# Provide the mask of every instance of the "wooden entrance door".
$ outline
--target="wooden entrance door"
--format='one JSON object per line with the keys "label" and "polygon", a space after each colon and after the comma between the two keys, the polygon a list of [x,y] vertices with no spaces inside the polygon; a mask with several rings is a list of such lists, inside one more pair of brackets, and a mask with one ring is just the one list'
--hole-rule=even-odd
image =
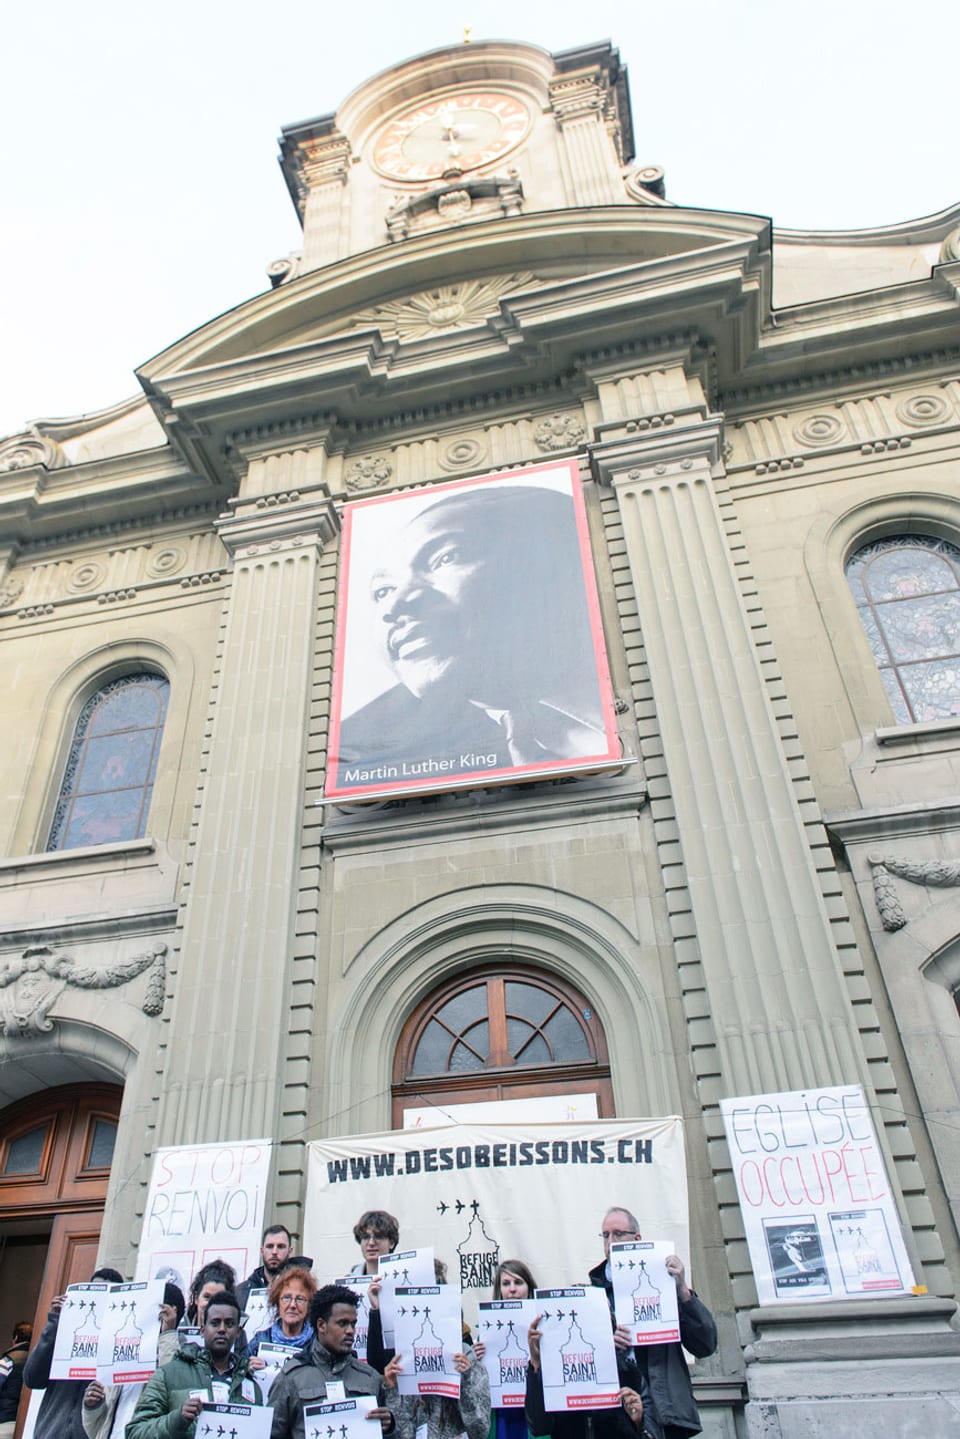
{"label": "wooden entrance door", "polygon": [[43,1327],[51,1300],[71,1282],[83,1282],[94,1272],[122,1092],[116,1085],[75,1086],[46,1090],[0,1113],[0,1336],[8,1336],[17,1321],[33,1318],[35,1340]]}

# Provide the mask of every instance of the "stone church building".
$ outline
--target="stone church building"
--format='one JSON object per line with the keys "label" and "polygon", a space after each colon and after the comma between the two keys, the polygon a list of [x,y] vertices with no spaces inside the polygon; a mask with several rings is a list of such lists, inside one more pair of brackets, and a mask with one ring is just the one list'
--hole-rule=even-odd
{"label": "stone church building", "polygon": [[[283,129],[280,167],[303,227],[303,251],[271,266],[270,288],[177,342],[139,369],[137,399],[0,440],[0,709],[0,1328],[102,1260],[131,1274],[155,1148],[268,1135],[276,1144],[267,1214],[303,1234],[305,1138],[399,1128],[405,1104],[591,1093],[600,1116],[684,1116],[690,1199],[691,1269],[720,1326],[720,1349],[692,1371],[709,1436],[955,1432],[960,1378],[955,1302],[960,1264],[960,208],[876,230],[778,232],[765,217],[676,206],[660,170],[635,153],[626,67],[606,42],[554,55],[531,44],[487,42],[435,50],[374,76],[330,114]],[[603,760],[356,797],[329,794],[346,505],[557,461],[571,467],[589,546],[595,627],[602,636],[613,747]],[[917,1292],[833,1303],[760,1304],[720,1110],[724,1098],[861,1084],[885,1155]],[[561,1016],[553,1042],[518,1049],[507,992]],[[420,1043],[432,1023],[488,1035],[432,1059]]]}

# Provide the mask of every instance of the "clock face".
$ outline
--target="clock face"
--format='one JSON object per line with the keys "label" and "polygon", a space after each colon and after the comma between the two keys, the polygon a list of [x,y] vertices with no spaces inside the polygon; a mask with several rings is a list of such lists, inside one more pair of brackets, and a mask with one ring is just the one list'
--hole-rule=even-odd
{"label": "clock face", "polygon": [[479,90],[459,93],[413,107],[401,113],[385,126],[375,144],[373,158],[375,165],[390,178],[410,182],[431,181],[489,164],[501,158],[523,139],[529,129],[530,117],[525,105],[511,96],[494,91]]}

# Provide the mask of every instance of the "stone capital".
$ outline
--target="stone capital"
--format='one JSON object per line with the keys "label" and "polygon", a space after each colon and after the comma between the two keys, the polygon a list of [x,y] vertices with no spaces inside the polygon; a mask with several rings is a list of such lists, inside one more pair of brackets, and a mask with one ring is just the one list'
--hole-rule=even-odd
{"label": "stone capital", "polygon": [[325,485],[303,494],[294,491],[259,497],[253,502],[235,507],[216,521],[216,529],[229,554],[236,560],[293,548],[313,546],[321,550],[339,531],[339,521],[335,506]]}
{"label": "stone capital", "polygon": [[603,76],[599,66],[588,70],[558,76],[550,82],[549,91],[551,106],[560,126],[577,120],[604,117],[607,104],[607,93],[603,83]]}
{"label": "stone capital", "polygon": [[597,482],[619,488],[639,482],[658,483],[671,477],[686,478],[692,470],[708,467],[712,477],[724,474],[722,454],[722,417],[714,413],[701,416],[663,416],[669,422],[656,425],[651,421],[633,420],[597,427],[598,440],[589,447],[591,465]]}

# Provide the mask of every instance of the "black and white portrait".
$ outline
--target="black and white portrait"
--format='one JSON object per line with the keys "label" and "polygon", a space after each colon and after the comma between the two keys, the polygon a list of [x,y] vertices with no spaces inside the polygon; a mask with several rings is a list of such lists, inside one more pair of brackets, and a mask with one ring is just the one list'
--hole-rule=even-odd
{"label": "black and white portrait", "polygon": [[620,756],[576,467],[564,463],[358,502],[346,508],[338,622],[336,682],[327,795],[438,788],[480,777],[511,778],[602,763]]}

